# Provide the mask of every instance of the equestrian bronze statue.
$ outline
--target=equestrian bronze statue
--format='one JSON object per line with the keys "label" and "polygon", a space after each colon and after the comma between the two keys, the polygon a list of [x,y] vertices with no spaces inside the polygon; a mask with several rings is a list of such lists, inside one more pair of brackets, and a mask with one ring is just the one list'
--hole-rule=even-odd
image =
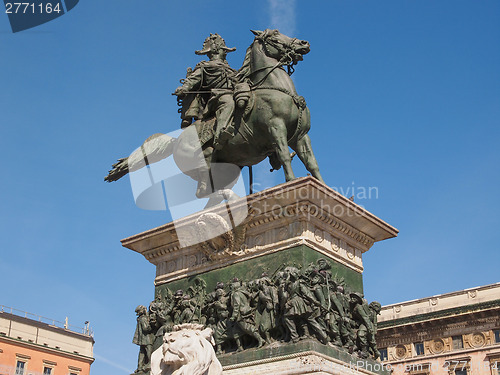
{"label": "equestrian bronze statue", "polygon": [[[242,167],[256,165],[268,157],[274,170],[283,166],[286,182],[295,178],[291,165],[292,156],[289,147],[293,150],[311,174],[323,182],[308,134],[310,127],[310,112],[303,97],[298,95],[290,77],[294,67],[311,48],[308,42],[283,35],[277,30],[266,29],[265,31],[252,31],[256,38],[248,49],[242,67],[236,72],[226,62],[226,54],[235,49],[226,47],[224,40],[218,34],[212,34],[206,39],[202,50],[195,53],[208,56],[210,60],[199,63],[194,70],[189,69],[186,79],[180,81],[184,84],[174,91],[182,107],[181,114],[183,131],[177,139],[164,134],[156,134],[148,138],[140,148],[127,158],[119,159],[105,179],[109,182],[118,180],[126,174],[172,155],[180,170],[198,182],[196,197],[210,197],[210,204],[217,204],[225,198],[213,193],[232,186]],[[215,168],[229,164],[239,167],[217,175],[222,177],[214,178]]]}

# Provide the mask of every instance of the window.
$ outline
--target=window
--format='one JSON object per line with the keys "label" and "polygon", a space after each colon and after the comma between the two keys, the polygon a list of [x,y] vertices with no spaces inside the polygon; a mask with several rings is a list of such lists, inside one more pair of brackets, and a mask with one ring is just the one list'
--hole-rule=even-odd
{"label": "window", "polygon": [[68,366],[68,375],[80,375],[82,369],[77,367],[72,366]]}
{"label": "window", "polygon": [[499,365],[498,361],[494,361],[494,362],[490,360],[490,365],[493,370],[499,375],[500,375],[500,363]]}
{"label": "window", "polygon": [[415,363],[411,364],[406,364],[405,367],[408,373],[408,375],[430,375],[430,373],[431,363]]}
{"label": "window", "polygon": [[500,329],[498,330],[494,330],[495,343],[500,343]]}
{"label": "window", "polygon": [[422,355],[424,355],[424,346],[423,342],[416,342],[418,343],[414,343],[415,351],[417,356]]}
{"label": "window", "polygon": [[[452,339],[453,345],[453,349],[455,350],[459,349],[463,349],[463,341],[462,336],[453,336]],[[455,374],[458,375],[464,375],[462,374]]]}
{"label": "window", "polygon": [[379,350],[380,354],[380,360],[382,361],[386,361],[388,359],[388,355],[387,348],[384,348]]}
{"label": "window", "polygon": [[491,375],[500,375],[500,352],[492,352],[494,353],[490,353],[486,354],[486,358],[488,359],[490,370],[491,368]]}
{"label": "window", "polygon": [[44,367],[44,370],[43,375],[52,375],[52,368],[50,367]]}
{"label": "window", "polygon": [[467,375],[471,373],[471,358],[469,357],[464,357],[460,358],[454,358],[447,361],[446,361],[448,365],[447,367],[448,373],[450,375]]}
{"label": "window", "polygon": [[16,370],[15,375],[24,375],[25,373],[25,362],[21,361],[18,360],[16,364]]}

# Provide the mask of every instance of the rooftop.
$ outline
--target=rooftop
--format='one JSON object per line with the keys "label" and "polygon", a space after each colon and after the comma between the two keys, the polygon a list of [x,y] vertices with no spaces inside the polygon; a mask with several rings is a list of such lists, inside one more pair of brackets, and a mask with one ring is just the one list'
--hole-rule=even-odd
{"label": "rooftop", "polygon": [[[45,325],[51,328],[62,329],[65,331],[74,333],[92,338],[94,333],[90,327],[89,322],[84,322],[86,323],[84,327],[80,327],[68,324],[69,321],[67,317],[64,322],[31,313],[25,311],[2,305],[0,305],[0,317],[6,319],[10,319],[13,317],[20,317],[26,319]],[[12,317],[8,317],[11,315]]]}
{"label": "rooftop", "polygon": [[482,310],[481,306],[487,307],[500,301],[500,283],[496,283],[487,285],[428,297],[383,306],[377,322],[385,322],[399,319],[412,318],[416,316],[425,314],[434,315],[438,314],[445,315],[449,312],[451,314],[456,313],[456,309],[463,309],[467,306],[474,307],[474,310]]}

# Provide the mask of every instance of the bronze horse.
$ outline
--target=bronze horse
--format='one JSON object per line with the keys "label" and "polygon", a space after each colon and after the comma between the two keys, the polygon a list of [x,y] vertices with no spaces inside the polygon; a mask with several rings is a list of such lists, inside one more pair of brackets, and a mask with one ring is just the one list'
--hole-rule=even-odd
{"label": "bronze horse", "polygon": [[[212,194],[218,190],[232,187],[241,167],[256,165],[268,156],[275,170],[283,166],[286,182],[295,178],[291,165],[291,155],[288,147],[294,150],[308,171],[318,180],[323,181],[312,148],[310,139],[307,133],[310,128],[310,113],[303,97],[298,95],[293,82],[283,66],[288,66],[289,70],[311,50],[308,42],[283,35],[277,30],[266,29],[265,31],[252,31],[256,38],[247,50],[243,65],[238,72],[238,78],[249,81],[252,98],[244,112],[239,115],[235,113],[236,128],[235,135],[219,150],[215,150],[211,141],[200,144],[199,135],[206,122],[201,119],[186,128],[177,139],[161,134],[156,134],[147,139],[141,147],[128,158],[119,159],[105,179],[109,182],[117,180],[129,172],[172,155],[180,170],[198,182],[197,197],[210,197],[209,205],[218,203],[224,199],[220,194]],[[214,166],[231,164],[240,167],[213,178]]]}

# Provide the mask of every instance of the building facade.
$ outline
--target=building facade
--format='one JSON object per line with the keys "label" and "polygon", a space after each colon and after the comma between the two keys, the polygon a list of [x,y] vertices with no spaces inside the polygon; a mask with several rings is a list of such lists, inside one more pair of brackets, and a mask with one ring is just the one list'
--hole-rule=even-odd
{"label": "building facade", "polygon": [[89,375],[90,367],[94,360],[93,355],[93,348],[94,340],[88,326],[78,331],[70,328],[67,323],[58,322],[0,306],[0,375]]}
{"label": "building facade", "polygon": [[382,308],[378,326],[377,342],[380,349],[382,362],[393,369],[393,375],[500,375],[500,283],[484,286],[386,306]]}

